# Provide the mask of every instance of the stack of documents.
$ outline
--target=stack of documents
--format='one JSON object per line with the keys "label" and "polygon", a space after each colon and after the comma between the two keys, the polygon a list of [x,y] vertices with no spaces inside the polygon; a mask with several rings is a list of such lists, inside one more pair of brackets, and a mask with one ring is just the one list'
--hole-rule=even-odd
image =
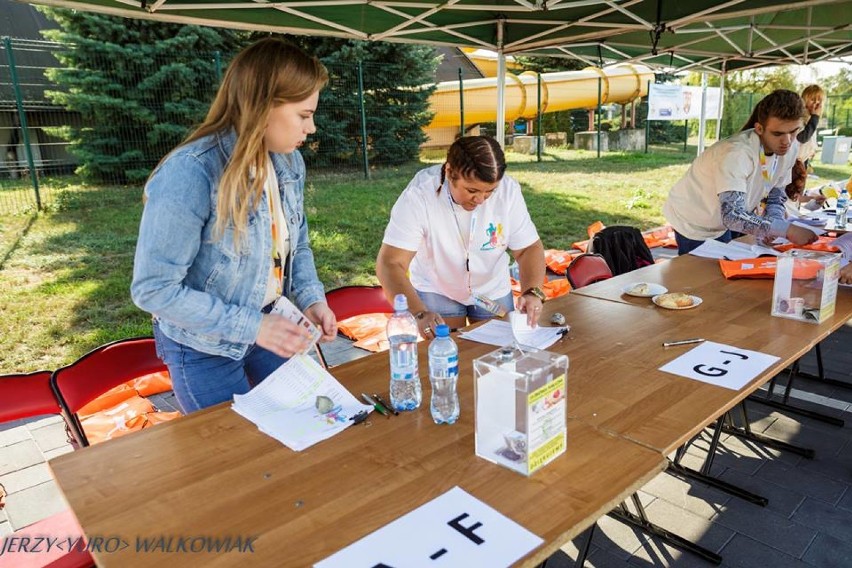
{"label": "stack of documents", "polygon": [[516,336],[511,323],[497,320],[491,320],[469,331],[462,332],[459,336],[460,338],[501,347],[515,343],[541,349],[545,349],[563,337],[568,330],[568,326],[554,327],[541,327],[529,328]]}
{"label": "stack of documents", "polygon": [[316,362],[307,355],[297,355],[281,366],[247,394],[234,396],[233,410],[259,427],[260,431],[274,438],[295,451],[300,451],[343,430],[353,424],[352,417],[363,411],[369,412],[373,407],[362,404],[353,396],[331,375]]}
{"label": "stack of documents", "polygon": [[689,253],[696,256],[716,259],[739,260],[754,258],[764,255],[770,255],[777,256],[781,253],[772,248],[758,244],[750,244],[734,241],[727,243],[723,243],[712,239],[705,241],[698,247]]}

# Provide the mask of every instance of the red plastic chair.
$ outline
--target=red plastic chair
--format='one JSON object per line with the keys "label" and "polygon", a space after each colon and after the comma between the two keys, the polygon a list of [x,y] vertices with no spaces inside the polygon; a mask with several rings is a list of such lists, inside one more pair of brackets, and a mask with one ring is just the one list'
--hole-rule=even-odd
{"label": "red plastic chair", "polygon": [[157,357],[154,340],[150,337],[140,337],[112,342],[99,347],[88,353],[70,365],[55,370],[51,378],[51,386],[59,402],[63,416],[70,425],[72,434],[81,447],[88,446],[89,442],[86,436],[77,413],[80,409],[100,395],[116,386],[138,377],[167,370],[166,365]]}
{"label": "red plastic chair", "polygon": [[[326,292],[326,300],[329,306],[334,313],[338,321],[359,315],[381,313],[393,313],[393,308],[386,299],[383,290],[380,286],[346,286]],[[317,344],[316,349],[318,358],[324,367],[328,367],[325,357],[319,344]]]}
{"label": "red plastic chair", "polygon": [[0,375],[0,423],[39,415],[60,414],[61,410],[58,402],[51,388],[50,383],[51,372],[44,370],[26,374]]}
{"label": "red plastic chair", "polygon": [[357,315],[373,313],[393,313],[393,307],[388,303],[381,286],[347,286],[330,291],[326,295],[326,299],[329,306],[335,314],[339,321]]}
{"label": "red plastic chair", "polygon": [[[62,412],[60,405],[51,388],[51,371],[37,371],[32,373],[22,374],[0,375],[0,423],[42,415],[58,415]],[[0,568],[37,568],[41,567],[62,568],[88,568],[94,566],[94,560],[87,551],[68,551],[53,547],[50,551],[32,552],[8,551],[0,557]],[[60,535],[64,538],[82,537],[82,531],[71,509],[55,514],[16,531],[6,537],[13,536],[18,539],[28,538],[33,539],[46,536],[53,537]]]}
{"label": "red plastic chair", "polygon": [[573,290],[599,281],[611,278],[613,275],[606,261],[601,255],[592,253],[585,253],[575,257],[566,269],[566,276]]}

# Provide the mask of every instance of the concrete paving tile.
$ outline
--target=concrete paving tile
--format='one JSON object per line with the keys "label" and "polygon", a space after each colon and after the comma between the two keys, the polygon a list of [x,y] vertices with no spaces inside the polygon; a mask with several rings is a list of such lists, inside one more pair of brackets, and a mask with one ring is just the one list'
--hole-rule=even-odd
{"label": "concrete paving tile", "polygon": [[53,482],[48,482],[11,494],[7,498],[7,514],[14,531],[50,516],[63,510],[68,507],[57,486]]}
{"label": "concrete paving tile", "polygon": [[705,519],[710,519],[720,510],[720,506],[727,502],[731,497],[727,494],[707,486],[697,481],[684,480],[674,475],[663,472],[658,475],[642,488],[642,492],[647,492],[678,507],[682,508]]}
{"label": "concrete paving tile", "polygon": [[43,452],[58,448],[66,444],[68,439],[64,422],[60,422],[36,429],[31,431],[32,436],[40,450]]}
{"label": "concrete paving tile", "polygon": [[630,557],[648,538],[646,534],[608,516],[605,516],[598,520],[598,529],[594,532],[593,546],[603,549],[620,558],[626,562]]}
{"label": "concrete paving tile", "polygon": [[[837,503],[849,487],[846,483],[834,480],[815,471],[806,469],[802,467],[790,467],[777,462],[767,462],[760,470],[757,475],[758,478],[771,482],[794,491],[799,491],[806,495],[833,504]],[[811,460],[803,460],[803,463]]]}
{"label": "concrete paving tile", "polygon": [[629,566],[648,566],[672,568],[710,568],[716,565],[690,552],[682,551],[652,537],[628,561]]}
{"label": "concrete paving tile", "polygon": [[0,475],[4,475],[36,464],[45,461],[34,440],[30,439],[5,447],[0,452]]}
{"label": "concrete paving tile", "polygon": [[50,416],[42,417],[27,423],[27,427],[31,430],[33,430],[54,424],[63,422],[62,416],[57,415],[52,415]]}
{"label": "concrete paving tile", "polygon": [[813,449],[819,456],[832,455],[838,452],[845,444],[848,439],[843,433],[841,429],[837,429],[830,435],[826,435],[825,431],[819,427],[810,426],[810,422],[800,422],[782,418],[776,421],[771,427],[766,430],[765,434],[782,441],[799,446]]}
{"label": "concrete paving tile", "polygon": [[29,430],[25,425],[15,427],[6,429],[0,431],[0,451],[5,447],[30,439],[32,438]]}
{"label": "concrete paving tile", "polygon": [[769,502],[765,509],[771,511],[788,518],[805,499],[805,495],[800,492],[800,487],[796,486],[794,489],[788,488],[755,476],[749,476],[735,470],[728,469],[719,477],[724,481],[731,483],[739,487],[767,498]]}
{"label": "concrete paving tile", "polygon": [[69,443],[61,447],[51,450],[44,452],[44,460],[48,461],[54,458],[74,451],[73,447]]}
{"label": "concrete paving tile", "polygon": [[641,504],[646,508],[658,498],[653,495],[642,490],[637,491]]}
{"label": "concrete paving tile", "polygon": [[714,524],[709,520],[661,499],[658,499],[646,509],[649,520],[653,523],[680,536],[690,540],[711,551],[718,552],[730,539],[734,533],[729,528]]}
{"label": "concrete paving tile", "polygon": [[814,472],[843,483],[849,483],[852,478],[852,442],[848,442],[836,455],[817,454],[816,458],[812,460],[803,459],[796,467],[809,471]]}
{"label": "concrete paving tile", "polygon": [[847,542],[852,542],[852,512],[835,507],[828,503],[814,499],[808,498],[792,516],[792,520],[817,530],[821,533],[825,533]]}
{"label": "concrete paving tile", "polygon": [[0,537],[5,537],[3,536],[9,535],[13,532],[14,532],[9,522],[0,522]]}
{"label": "concrete paving tile", "polygon": [[738,499],[732,499],[712,521],[717,523],[797,558],[801,556],[816,534],[815,530],[796,522],[776,513]]}
{"label": "concrete paving tile", "polygon": [[821,533],[818,535],[805,554],[802,560],[811,565],[822,568],[847,568],[852,565],[852,543]]}
{"label": "concrete paving tile", "polygon": [[52,474],[47,463],[40,463],[35,465],[6,474],[0,477],[0,481],[5,487],[8,493],[11,494],[53,480]]}
{"label": "concrete paving tile", "polygon": [[618,554],[606,549],[597,548],[587,558],[584,568],[625,568],[630,566],[627,561]]}
{"label": "concrete paving tile", "polygon": [[848,510],[852,511],[852,491],[848,489],[841,499],[836,505],[839,508]]}
{"label": "concrete paving tile", "polygon": [[774,548],[745,536],[737,534],[722,550],[723,562],[722,567],[733,568],[813,568],[797,558],[784,553]]}
{"label": "concrete paving tile", "polygon": [[[792,467],[798,463],[801,457],[797,454],[772,448],[763,443],[731,435],[720,444],[717,460],[721,459],[720,463],[752,475],[768,461],[779,463]],[[740,467],[735,467],[734,463],[726,461],[736,459]]]}

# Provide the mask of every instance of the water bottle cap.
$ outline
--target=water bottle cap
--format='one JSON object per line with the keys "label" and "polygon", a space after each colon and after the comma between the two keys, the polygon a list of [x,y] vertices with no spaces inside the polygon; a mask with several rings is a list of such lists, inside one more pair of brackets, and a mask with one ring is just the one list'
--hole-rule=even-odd
{"label": "water bottle cap", "polygon": [[445,324],[438,324],[435,329],[435,333],[436,337],[449,337],[449,326]]}
{"label": "water bottle cap", "polygon": [[394,311],[403,311],[408,310],[408,304],[406,296],[403,294],[397,294],[394,299]]}

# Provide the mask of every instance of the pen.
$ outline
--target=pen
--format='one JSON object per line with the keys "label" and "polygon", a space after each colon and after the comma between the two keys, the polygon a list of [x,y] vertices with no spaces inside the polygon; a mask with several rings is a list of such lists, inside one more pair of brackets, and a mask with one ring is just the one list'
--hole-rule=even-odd
{"label": "pen", "polygon": [[365,393],[361,393],[362,397],[367,404],[372,405],[376,411],[390,419],[390,415],[383,405],[381,405]]}
{"label": "pen", "polygon": [[663,342],[662,345],[664,347],[668,347],[684,345],[704,342],[706,340],[702,338],[694,338],[692,339],[688,339],[676,341],[667,342]]}
{"label": "pen", "polygon": [[384,399],[378,394],[374,393],[373,398],[377,401],[396,416],[400,413],[390,405],[386,403]]}

